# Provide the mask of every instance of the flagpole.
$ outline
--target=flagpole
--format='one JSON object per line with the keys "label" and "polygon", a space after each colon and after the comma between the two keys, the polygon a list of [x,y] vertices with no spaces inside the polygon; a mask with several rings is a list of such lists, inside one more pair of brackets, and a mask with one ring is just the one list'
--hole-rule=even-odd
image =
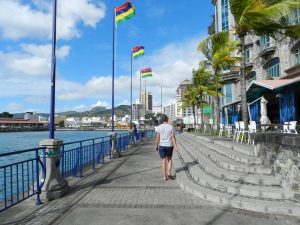
{"label": "flagpole", "polygon": [[55,92],[56,72],[56,24],[57,4],[57,0],[54,0],[53,3],[53,18],[52,37],[52,50],[51,69],[51,91],[50,110],[50,128],[49,137],[50,139],[54,139],[55,121],[55,114]]}
{"label": "flagpole", "polygon": [[162,110],[162,84],[161,87],[161,115],[163,111]]}
{"label": "flagpole", "polygon": [[145,107],[144,115],[145,123],[146,126],[146,110],[147,106],[146,108],[147,101],[146,97],[147,99],[146,85],[146,77],[145,79],[145,91],[144,95]]}
{"label": "flagpole", "polygon": [[[142,90],[141,90],[142,87],[141,87],[141,72],[140,72],[140,103],[142,105]],[[141,114],[141,113],[140,113]],[[141,116],[141,115],[140,115]]]}
{"label": "flagpole", "polygon": [[115,69],[115,7],[113,10],[113,50],[112,67],[112,132],[114,132],[114,127],[115,129],[114,124],[114,85]]}
{"label": "flagpole", "polygon": [[133,52],[131,49],[131,89],[130,93],[131,109],[130,124],[130,130],[132,130],[132,121],[133,111],[132,96],[132,83],[133,67]]}

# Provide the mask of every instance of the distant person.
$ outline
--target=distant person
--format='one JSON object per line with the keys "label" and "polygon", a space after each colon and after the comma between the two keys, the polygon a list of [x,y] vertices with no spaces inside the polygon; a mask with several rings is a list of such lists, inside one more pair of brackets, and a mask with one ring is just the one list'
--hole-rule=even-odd
{"label": "distant person", "polygon": [[137,128],[135,124],[133,124],[133,133],[134,143],[137,143],[138,137],[138,133]]}
{"label": "distant person", "polygon": [[[156,142],[157,146],[156,148],[159,152],[159,154],[162,160],[162,168],[163,180],[174,179],[174,178],[171,173],[172,165],[172,159],[173,151],[177,151],[177,146],[176,139],[173,127],[172,125],[168,124],[168,117],[164,114],[161,116],[162,124],[157,127],[157,131]],[[168,160],[168,172],[166,172],[166,163]]]}

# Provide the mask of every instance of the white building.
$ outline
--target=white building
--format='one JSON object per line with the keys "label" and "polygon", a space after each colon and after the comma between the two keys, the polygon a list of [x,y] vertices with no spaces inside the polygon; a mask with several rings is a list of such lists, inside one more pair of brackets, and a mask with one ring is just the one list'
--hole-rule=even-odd
{"label": "white building", "polygon": [[188,88],[188,87],[192,86],[192,82],[191,81],[187,79],[180,83],[176,91],[176,95],[175,112],[175,117],[183,119],[191,116],[192,114],[192,109],[190,108],[181,108],[182,102],[182,100]]}
{"label": "white building", "polygon": [[165,107],[164,108],[164,114],[166,114],[170,120],[175,120],[176,118],[176,105],[175,103],[171,103]]}
{"label": "white building", "polygon": [[79,128],[81,126],[81,122],[80,122],[79,118],[69,117],[70,118],[66,118],[65,121],[65,127],[70,128]]}

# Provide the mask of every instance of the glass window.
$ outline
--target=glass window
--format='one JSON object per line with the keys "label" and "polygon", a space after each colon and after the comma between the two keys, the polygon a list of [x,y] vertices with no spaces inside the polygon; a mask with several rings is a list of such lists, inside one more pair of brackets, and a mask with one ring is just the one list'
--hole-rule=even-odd
{"label": "glass window", "polygon": [[300,23],[300,9],[296,9],[294,10],[290,13],[289,20],[289,24],[291,25],[295,25]]}
{"label": "glass window", "polygon": [[264,48],[262,49],[269,47],[270,47],[271,43],[271,40],[269,36],[265,35],[263,36],[261,36],[260,39],[260,44],[261,48]]}
{"label": "glass window", "polygon": [[221,0],[221,7],[222,23],[222,30],[228,30],[229,28],[229,7],[228,0]]}
{"label": "glass window", "polygon": [[266,69],[267,73],[268,76],[271,77],[279,77],[280,75],[280,62],[279,58],[274,58],[269,64]]}
{"label": "glass window", "polygon": [[224,100],[225,100],[224,103],[225,104],[231,103],[232,101],[232,84],[225,84],[223,88]]}
{"label": "glass window", "polygon": [[300,47],[298,47],[294,53],[295,57],[295,65],[300,64]]}
{"label": "glass window", "polygon": [[247,47],[245,50],[245,57],[246,63],[247,63],[251,62],[252,58],[252,47]]}

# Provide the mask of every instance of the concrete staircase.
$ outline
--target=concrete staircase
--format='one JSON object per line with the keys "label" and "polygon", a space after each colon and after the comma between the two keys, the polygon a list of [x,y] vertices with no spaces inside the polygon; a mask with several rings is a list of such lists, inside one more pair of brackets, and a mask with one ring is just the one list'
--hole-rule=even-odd
{"label": "concrete staircase", "polygon": [[281,186],[281,177],[272,175],[271,170],[261,165],[262,161],[254,156],[254,147],[243,144],[236,144],[224,139],[214,140],[207,137],[190,134],[177,135],[179,152],[174,155],[174,165],[176,169],[176,175],[179,185],[187,192],[206,200],[220,205],[242,209],[259,212],[282,214],[300,216],[300,204],[293,200],[293,193],[287,189]]}

